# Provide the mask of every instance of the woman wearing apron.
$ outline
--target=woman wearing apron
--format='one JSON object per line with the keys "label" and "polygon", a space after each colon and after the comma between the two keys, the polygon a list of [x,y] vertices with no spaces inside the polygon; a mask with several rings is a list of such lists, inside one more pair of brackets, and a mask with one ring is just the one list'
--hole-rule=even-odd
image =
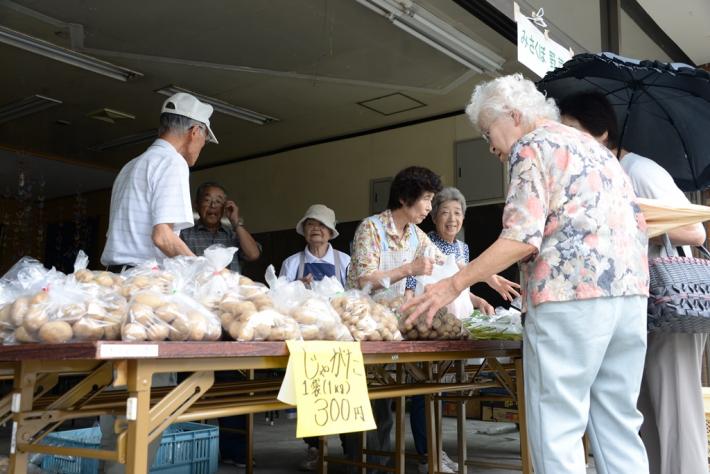
{"label": "woman wearing apron", "polygon": [[[392,182],[387,210],[364,220],[357,229],[353,242],[351,266],[347,276],[350,288],[363,288],[370,286],[375,294],[382,291],[390,291],[394,296],[412,292],[416,286],[415,276],[431,274],[434,261],[429,255],[443,262],[443,257],[422,230],[417,227],[431,211],[431,200],[442,187],[439,176],[424,167],[409,167],[399,172]],[[367,432],[367,447],[374,450],[391,451],[390,433],[393,423],[391,400],[378,400],[372,403],[378,430]],[[373,457],[372,462],[385,463],[387,459]]]}
{"label": "woman wearing apron", "polygon": [[[307,286],[314,281],[319,281],[326,277],[336,277],[345,287],[345,280],[350,258],[347,254],[334,249],[329,242],[340,234],[336,229],[336,220],[334,211],[323,204],[316,204],[309,207],[304,216],[297,224],[296,231],[305,238],[307,245],[304,250],[288,257],[281,266],[280,276],[285,276],[289,281],[302,280]],[[306,471],[312,471],[316,469],[319,456],[319,437],[308,437],[304,439],[308,447],[306,457],[300,464],[300,469]],[[356,435],[341,435],[341,441],[345,454],[352,453],[353,457],[358,449]]]}

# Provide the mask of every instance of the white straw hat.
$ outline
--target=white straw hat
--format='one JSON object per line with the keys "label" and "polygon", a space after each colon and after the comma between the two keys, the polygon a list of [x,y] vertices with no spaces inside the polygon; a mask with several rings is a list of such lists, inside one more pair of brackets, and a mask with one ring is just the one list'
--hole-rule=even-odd
{"label": "white straw hat", "polygon": [[209,119],[213,112],[213,106],[202,102],[192,95],[187,93],[180,92],[173,95],[166,100],[162,107],[161,113],[170,113],[187,117],[202,123],[207,127],[208,137],[209,142],[218,143],[216,138],[210,127],[210,121]]}
{"label": "white straw hat", "polygon": [[339,234],[335,227],[336,225],[336,220],[334,211],[326,206],[321,204],[314,204],[308,208],[303,218],[297,223],[296,228],[297,233],[304,236],[303,225],[307,219],[313,219],[319,221],[332,231],[331,240],[337,237]]}

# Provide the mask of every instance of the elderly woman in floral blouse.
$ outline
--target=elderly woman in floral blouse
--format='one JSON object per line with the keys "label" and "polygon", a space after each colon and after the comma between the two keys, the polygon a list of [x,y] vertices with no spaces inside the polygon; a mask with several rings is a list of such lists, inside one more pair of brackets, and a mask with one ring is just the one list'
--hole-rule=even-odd
{"label": "elderly woman in floral blouse", "polygon": [[519,261],[524,275],[523,294],[527,307],[523,346],[527,422],[535,473],[586,473],[581,437],[588,427],[597,473],[648,473],[648,458],[638,433],[643,418],[636,408],[646,349],[646,301],[648,293],[647,241],[644,217],[634,202],[633,190],[616,158],[589,135],[558,123],[559,113],[552,99],[546,99],[532,83],[518,74],[499,78],[476,87],[466,113],[490,144],[490,152],[508,164],[510,181],[503,218],[503,230],[498,240],[457,274],[428,287],[423,295],[410,301],[403,309],[417,307],[411,318],[425,311],[431,319],[437,309],[449,302],[465,288]]}

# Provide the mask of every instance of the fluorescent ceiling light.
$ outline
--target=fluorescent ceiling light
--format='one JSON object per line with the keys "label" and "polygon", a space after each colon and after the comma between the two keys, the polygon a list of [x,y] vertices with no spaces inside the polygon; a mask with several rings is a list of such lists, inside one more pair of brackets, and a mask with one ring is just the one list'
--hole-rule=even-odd
{"label": "fluorescent ceiling light", "polygon": [[143,76],[141,73],[125,68],[58,46],[54,44],[19,32],[0,25],[0,42],[74,66],[89,71],[115,79],[125,81]]}
{"label": "fluorescent ceiling light", "polygon": [[151,141],[158,137],[158,130],[156,129],[149,130],[129,135],[115,139],[90,147],[89,149],[95,151],[103,152],[138,144],[149,141]]}
{"label": "fluorescent ceiling light", "polygon": [[460,63],[470,69],[478,73],[486,71],[496,71],[500,69],[505,59],[475,41],[432,13],[409,0],[356,0],[357,2],[388,19],[396,26]]}
{"label": "fluorescent ceiling light", "polygon": [[196,97],[200,100],[213,106],[215,111],[224,114],[260,125],[264,125],[273,122],[279,121],[278,118],[273,117],[225,102],[218,99],[203,95],[174,85],[170,85],[154,91],[165,96],[171,96],[176,93],[181,92],[190,94]]}
{"label": "fluorescent ceiling light", "polygon": [[40,95],[32,95],[32,96],[10,103],[0,107],[0,123],[5,123],[20,117],[28,115],[62,104],[62,101],[44,96]]}

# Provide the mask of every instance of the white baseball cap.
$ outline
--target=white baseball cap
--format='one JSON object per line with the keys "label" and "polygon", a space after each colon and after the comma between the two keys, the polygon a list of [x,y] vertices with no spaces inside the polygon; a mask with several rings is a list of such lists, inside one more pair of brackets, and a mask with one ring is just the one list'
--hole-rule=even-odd
{"label": "white baseball cap", "polygon": [[313,219],[320,222],[332,231],[332,235],[331,240],[337,237],[339,234],[335,227],[336,223],[335,214],[333,210],[322,204],[314,204],[308,208],[303,218],[297,223],[296,230],[299,235],[304,235],[303,224],[308,219]]}
{"label": "white baseball cap", "polygon": [[170,113],[187,117],[196,121],[203,123],[207,128],[208,136],[207,140],[216,144],[218,143],[216,138],[210,127],[210,123],[209,119],[213,112],[213,106],[202,102],[192,95],[184,92],[178,92],[167,99],[163,104],[161,113]]}

